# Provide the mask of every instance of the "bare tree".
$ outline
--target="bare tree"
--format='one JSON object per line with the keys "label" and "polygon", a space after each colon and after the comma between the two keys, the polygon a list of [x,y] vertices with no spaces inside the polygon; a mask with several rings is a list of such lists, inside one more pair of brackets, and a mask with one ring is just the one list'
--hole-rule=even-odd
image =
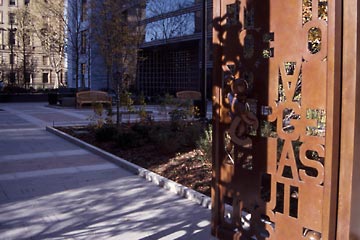
{"label": "bare tree", "polygon": [[61,76],[64,71],[65,51],[65,35],[66,23],[64,20],[64,10],[65,4],[63,0],[48,0],[46,1],[35,1],[31,4],[32,8],[33,25],[37,36],[40,40],[43,48],[49,58],[50,64],[52,68],[56,74],[56,80],[53,87],[58,89],[59,85],[64,85]]}
{"label": "bare tree", "polygon": [[17,33],[19,49],[18,54],[18,66],[21,74],[20,77],[23,81],[23,85],[26,87],[30,84],[30,75],[35,71],[36,65],[34,58],[34,52],[32,47],[31,40],[33,33],[34,33],[32,25],[32,20],[29,7],[30,6],[26,5],[22,8],[20,8],[15,12],[17,21],[17,29],[16,33]]}
{"label": "bare tree", "polygon": [[106,67],[107,81],[108,88],[114,89],[117,101],[117,109],[116,120],[117,126],[120,122],[120,96],[123,90],[128,88],[135,78],[136,72],[137,55],[139,43],[143,38],[142,31],[138,30],[139,17],[137,15],[143,13],[142,9],[144,9],[143,1],[136,2],[129,0],[105,0],[101,1],[92,1],[91,12],[91,30],[92,38],[97,46],[104,61]]}
{"label": "bare tree", "polygon": [[[69,60],[69,67],[72,67],[74,72],[75,84],[76,89],[80,88],[79,87],[79,71],[81,48],[81,33],[83,22],[87,21],[87,10],[88,12],[86,1],[78,0],[68,0],[66,8],[66,15],[64,21],[66,25],[67,37],[66,41],[66,45],[69,55],[68,54]],[[86,47],[89,48],[89,46]]]}
{"label": "bare tree", "polygon": [[[178,15],[159,20],[158,21],[149,23],[146,27],[146,39],[151,41],[152,40],[167,39],[188,34],[192,34],[195,27],[193,17],[193,13],[188,13],[186,14]],[[170,5],[168,0],[147,0],[146,13],[147,17],[161,16],[161,15],[181,9],[189,6],[193,4],[193,0],[172,0]]]}

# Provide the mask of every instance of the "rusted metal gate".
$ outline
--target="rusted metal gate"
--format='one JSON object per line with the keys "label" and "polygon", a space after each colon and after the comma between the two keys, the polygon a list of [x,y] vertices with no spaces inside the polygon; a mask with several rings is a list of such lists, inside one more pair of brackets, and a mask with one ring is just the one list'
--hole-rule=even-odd
{"label": "rusted metal gate", "polygon": [[329,0],[240,0],[214,0],[214,74],[213,97],[214,120],[213,185],[213,234],[222,239],[278,239],[282,240],[315,239],[335,239],[336,231],[340,127],[341,69],[341,1]]}

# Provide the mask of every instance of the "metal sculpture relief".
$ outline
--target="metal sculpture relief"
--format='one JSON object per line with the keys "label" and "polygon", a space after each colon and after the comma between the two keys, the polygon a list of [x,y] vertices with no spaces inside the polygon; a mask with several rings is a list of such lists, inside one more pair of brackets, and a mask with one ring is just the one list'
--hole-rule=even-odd
{"label": "metal sculpture relief", "polygon": [[323,235],[323,218],[325,161],[326,112],[327,58],[328,4],[327,0],[272,1],[255,1],[223,0],[214,5],[214,22],[215,38],[214,42],[217,70],[215,74],[216,82],[214,86],[214,112],[217,118],[215,123],[217,138],[214,160],[215,182],[213,200],[217,208],[213,218],[215,234],[221,239],[321,239]]}
{"label": "metal sculpture relief", "polygon": [[228,155],[228,157],[231,163],[234,164],[234,157],[232,153],[236,146],[245,148],[247,147],[251,147],[252,141],[249,134],[257,130],[259,125],[258,119],[255,115],[251,110],[247,97],[248,85],[247,81],[244,79],[235,79],[232,75],[228,81],[227,79],[226,85],[228,92],[225,97],[224,102],[229,106],[228,111],[228,115],[230,124],[229,129],[225,138],[226,143],[225,145],[225,149]]}

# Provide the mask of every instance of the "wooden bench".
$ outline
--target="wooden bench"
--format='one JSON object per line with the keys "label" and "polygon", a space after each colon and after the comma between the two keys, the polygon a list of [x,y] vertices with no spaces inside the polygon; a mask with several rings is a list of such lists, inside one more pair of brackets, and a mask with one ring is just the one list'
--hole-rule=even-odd
{"label": "wooden bench", "polygon": [[176,97],[179,99],[190,100],[201,100],[201,93],[197,91],[180,91],[176,93]]}
{"label": "wooden bench", "polygon": [[84,104],[91,104],[95,103],[108,104],[111,106],[112,102],[112,100],[110,96],[105,92],[101,91],[95,91],[92,90],[88,91],[83,91],[76,93],[76,103],[78,108],[82,108],[80,107]]}
{"label": "wooden bench", "polygon": [[189,104],[190,104],[194,105],[197,101],[201,100],[201,96],[202,96],[200,92],[196,91],[189,90],[187,91],[180,91],[176,93],[176,99],[177,97],[179,104],[180,102],[180,106],[185,105],[185,106]]}

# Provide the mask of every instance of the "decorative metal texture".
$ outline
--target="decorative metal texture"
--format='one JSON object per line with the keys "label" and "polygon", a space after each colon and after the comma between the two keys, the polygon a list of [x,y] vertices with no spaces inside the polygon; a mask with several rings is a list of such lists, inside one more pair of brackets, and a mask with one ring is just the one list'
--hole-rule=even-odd
{"label": "decorative metal texture", "polygon": [[[325,144],[326,134],[333,134],[327,126],[327,112],[329,107],[327,93],[332,80],[328,73],[329,64],[328,57],[328,16],[329,4],[327,0],[297,0],[293,1],[275,0],[248,1],[230,0],[214,1],[214,83],[213,88],[214,118],[213,187],[213,234],[222,239],[325,239],[331,227],[328,218],[333,218],[323,206],[331,206],[325,180],[326,171],[332,171],[332,157],[325,157],[326,147],[332,145],[331,140]],[[324,167],[329,160],[328,168]]]}

